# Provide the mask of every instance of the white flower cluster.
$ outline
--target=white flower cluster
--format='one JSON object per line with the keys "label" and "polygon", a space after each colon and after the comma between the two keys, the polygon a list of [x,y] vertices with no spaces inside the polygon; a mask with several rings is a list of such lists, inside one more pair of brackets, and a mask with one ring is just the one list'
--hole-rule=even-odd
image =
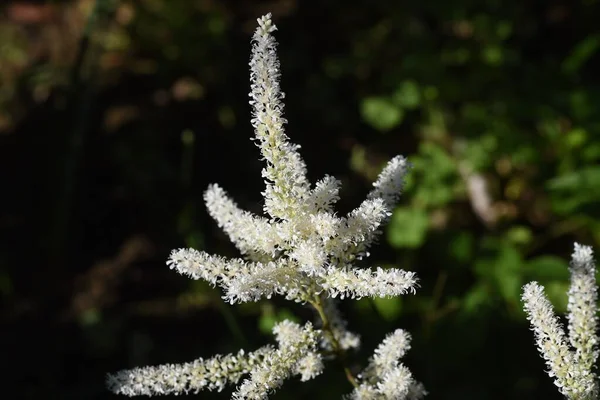
{"label": "white flower cluster", "polygon": [[327,175],[312,188],[306,176],[306,167],[298,151],[298,146],[290,144],[283,130],[282,103],[283,94],[279,87],[279,65],[276,55],[276,42],[271,34],[275,29],[268,14],[258,19],[259,25],[253,37],[251,68],[251,100],[256,142],[267,164],[262,173],[266,183],[264,209],[268,217],[254,215],[239,208],[217,184],[210,185],[204,197],[209,213],[242,253],[245,259],[226,259],[190,249],[174,249],[167,263],[173,269],[194,279],[203,279],[224,289],[226,300],[232,303],[252,301],[281,294],[288,299],[304,303],[314,298],[315,294],[324,293],[331,297],[350,298],[395,296],[415,291],[417,280],[415,273],[398,269],[362,269],[354,265],[354,261],[368,255],[367,250],[378,234],[380,225],[386,220],[399,197],[409,165],[405,158],[398,156],[391,160],[381,173],[367,199],[345,217],[337,217],[332,207],[338,199],[340,181]]}
{"label": "white flower cluster", "polygon": [[[195,392],[204,389],[221,391],[226,384],[236,384],[244,374],[248,376],[233,395],[234,399],[264,399],[292,375],[298,375],[303,382],[320,374],[323,368],[323,354],[345,358],[346,350],[359,347],[360,337],[348,330],[336,306],[336,298],[389,297],[416,291],[417,279],[414,273],[392,268],[363,269],[354,262],[368,255],[367,249],[376,240],[380,226],[389,216],[400,195],[409,166],[405,158],[398,156],[392,159],[380,174],[366,200],[345,216],[337,216],[332,207],[339,198],[340,181],[328,175],[311,187],[306,175],[306,167],[298,151],[299,146],[291,144],[284,132],[283,95],[279,86],[279,64],[276,54],[276,43],[271,33],[276,30],[269,13],[258,19],[258,27],[253,36],[250,103],[253,108],[252,124],[255,130],[255,140],[267,165],[261,173],[266,182],[264,210],[268,216],[257,216],[239,208],[217,184],[210,185],[204,195],[207,210],[241,252],[243,258],[228,259],[192,249],[174,249],[166,263],[170,268],[193,279],[201,279],[224,289],[224,299],[231,303],[248,302],[279,295],[296,302],[311,304],[320,315],[323,330],[314,330],[309,322],[303,327],[288,321],[280,322],[273,331],[279,347],[264,347],[252,353],[221,356],[179,365],[138,368],[108,376],[108,386],[116,393],[132,396]],[[426,393],[399,360],[408,348],[408,335],[398,330],[379,347],[358,384],[348,367],[343,365],[349,381],[357,387],[353,399],[418,399]]]}
{"label": "white flower cluster", "polygon": [[351,400],[417,400],[423,398],[427,393],[422,384],[416,381],[407,367],[400,363],[400,360],[410,348],[410,335],[402,329],[398,329],[386,337],[376,350],[368,365],[359,376],[360,381],[359,385],[347,398]]}
{"label": "white flower cluster", "polygon": [[245,375],[249,375],[248,379],[244,380],[233,397],[237,399],[265,399],[269,393],[281,386],[284,380],[293,375],[299,375],[302,381],[312,379],[321,373],[323,367],[321,355],[317,351],[320,334],[309,322],[303,327],[287,320],[276,325],[273,330],[279,347],[266,346],[247,354],[242,350],[235,354],[221,355],[205,360],[201,358],[190,363],[178,364],[170,364],[126,370],[108,376],[107,385],[113,393],[131,396],[146,395],[150,396],[171,394],[196,393],[203,389],[221,391],[227,384],[236,384]]}
{"label": "white flower cluster", "polygon": [[598,386],[597,377],[594,371],[598,353],[598,338],[597,334],[598,322],[596,271],[591,247],[575,244],[570,269],[571,281],[568,296],[568,340],[560,321],[554,312],[551,304],[545,295],[543,287],[536,282],[530,282],[524,286],[522,298],[525,310],[534,332],[538,348],[548,367],[548,373],[554,380],[561,393],[570,399],[583,400],[596,399],[598,395]]}

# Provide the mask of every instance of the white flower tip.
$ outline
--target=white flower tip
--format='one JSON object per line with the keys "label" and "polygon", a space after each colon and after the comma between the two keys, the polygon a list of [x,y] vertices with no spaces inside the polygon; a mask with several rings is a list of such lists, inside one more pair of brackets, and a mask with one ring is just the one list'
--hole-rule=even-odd
{"label": "white flower tip", "polygon": [[585,246],[575,242],[574,247],[574,251],[572,257],[573,262],[580,265],[589,264],[593,262],[593,251],[591,246]]}
{"label": "white flower tip", "polygon": [[278,29],[277,28],[276,25],[273,24],[271,18],[272,17],[271,13],[267,13],[259,18],[257,20],[259,27],[257,28],[257,32],[259,32],[263,35],[267,35]]}

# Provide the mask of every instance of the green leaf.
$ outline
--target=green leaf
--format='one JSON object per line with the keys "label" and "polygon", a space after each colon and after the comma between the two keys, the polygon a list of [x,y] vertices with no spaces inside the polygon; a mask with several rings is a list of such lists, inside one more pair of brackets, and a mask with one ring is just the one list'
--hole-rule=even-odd
{"label": "green leaf", "polygon": [[474,240],[472,234],[465,232],[458,232],[454,237],[449,244],[449,252],[455,260],[461,263],[467,263],[472,257]]}
{"label": "green leaf", "polygon": [[583,65],[587,61],[597,52],[600,47],[600,35],[596,34],[596,35],[589,36],[575,46],[571,53],[564,61],[562,65],[563,70],[568,73],[576,73]]}
{"label": "green leaf", "polygon": [[556,256],[540,256],[529,261],[525,266],[525,274],[528,279],[538,281],[541,283],[552,281],[566,281],[569,279],[568,264],[565,260]]}
{"label": "green leaf", "polygon": [[491,297],[490,288],[486,284],[482,283],[478,283],[472,287],[467,293],[462,300],[462,311],[468,314],[475,314],[479,310],[487,306],[491,303]]}
{"label": "green leaf", "polygon": [[375,128],[381,131],[388,131],[395,127],[402,121],[404,115],[403,110],[387,98],[379,97],[368,97],[363,100],[361,104],[361,115],[366,122]]}
{"label": "green leaf", "polygon": [[298,318],[289,310],[285,308],[278,310],[280,311],[275,312],[272,305],[268,305],[263,308],[263,312],[259,318],[258,323],[259,329],[262,333],[266,334],[270,334],[275,324],[284,320],[289,320],[295,322],[299,322]]}
{"label": "green leaf", "polygon": [[373,303],[375,307],[379,313],[385,320],[390,321],[397,319],[400,314],[402,308],[402,304],[401,297],[394,297],[390,298],[374,298]]}
{"label": "green leaf", "polygon": [[506,233],[506,237],[508,240],[516,245],[525,245],[531,242],[533,235],[530,228],[525,226],[514,226],[509,229]]}
{"label": "green leaf", "polygon": [[427,212],[419,209],[397,208],[393,214],[387,232],[387,239],[391,246],[398,248],[415,248],[420,246],[424,241],[427,231],[429,223]]}
{"label": "green leaf", "polygon": [[489,45],[484,48],[482,52],[482,57],[484,62],[492,66],[499,66],[503,63],[504,59],[504,54],[502,48],[496,45]]}
{"label": "green leaf", "polygon": [[557,177],[548,181],[547,186],[552,195],[551,201],[554,211],[560,214],[568,214],[587,204],[593,205],[600,200],[600,166],[589,166]]}
{"label": "green leaf", "polygon": [[495,278],[500,293],[505,300],[512,301],[519,301],[521,292],[521,288],[523,284],[522,273],[522,261],[520,253],[511,245],[502,245],[497,259],[494,264]]}
{"label": "green leaf", "polygon": [[545,285],[545,292],[548,298],[553,305],[555,310],[558,314],[562,314],[566,312],[568,300],[567,293],[569,289],[569,283],[565,282],[552,282]]}
{"label": "green leaf", "polygon": [[421,100],[421,95],[418,84],[414,81],[408,80],[401,83],[400,86],[393,95],[393,99],[394,103],[401,107],[408,109],[413,109],[417,108],[420,104]]}
{"label": "green leaf", "polygon": [[599,195],[600,195],[600,166],[590,166],[578,170],[552,179],[548,183],[548,189],[556,191],[592,191]]}

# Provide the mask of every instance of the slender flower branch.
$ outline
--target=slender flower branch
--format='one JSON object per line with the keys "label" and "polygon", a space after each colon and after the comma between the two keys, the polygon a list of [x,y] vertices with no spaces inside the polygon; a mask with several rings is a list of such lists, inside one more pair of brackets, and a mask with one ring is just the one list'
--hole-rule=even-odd
{"label": "slender flower branch", "polygon": [[346,350],[341,345],[334,331],[329,318],[323,306],[322,300],[320,296],[316,295],[310,303],[318,313],[322,323],[322,330],[326,336],[327,340],[331,344],[333,351],[338,357],[341,363],[347,379],[356,389],[358,384],[347,363],[347,359]]}

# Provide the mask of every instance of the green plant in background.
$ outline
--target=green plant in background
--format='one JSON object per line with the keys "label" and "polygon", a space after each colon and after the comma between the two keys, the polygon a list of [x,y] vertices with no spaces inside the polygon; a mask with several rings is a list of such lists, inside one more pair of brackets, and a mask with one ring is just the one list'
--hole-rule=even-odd
{"label": "green plant in background", "polygon": [[394,157],[379,175],[372,190],[358,208],[341,218],[336,216],[332,206],[339,198],[340,181],[328,175],[311,188],[306,175],[306,167],[295,145],[290,143],[283,129],[283,95],[279,87],[279,64],[276,54],[276,43],[271,33],[276,30],[269,14],[260,18],[253,38],[250,93],[256,142],[267,164],[261,173],[266,183],[264,210],[270,218],[256,216],[239,208],[218,185],[210,185],[204,196],[208,211],[243,255],[245,259],[227,259],[191,249],[173,250],[167,264],[179,273],[223,287],[224,299],[232,303],[248,302],[279,295],[296,302],[310,305],[318,312],[320,329],[315,329],[310,322],[301,325],[285,319],[272,328],[278,346],[264,346],[253,352],[232,354],[175,365],[138,368],[109,375],[107,383],[112,392],[132,396],[195,392],[204,389],[221,391],[227,384],[235,384],[247,375],[232,397],[242,399],[263,399],[280,387],[286,379],[298,374],[303,382],[321,374],[324,359],[337,358],[341,361],[347,378],[354,388],[350,399],[420,399],[427,393],[400,361],[410,347],[410,335],[399,328],[385,338],[360,374],[355,374],[347,363],[348,352],[360,345],[360,336],[347,330],[334,298],[391,297],[415,291],[417,280],[415,273],[393,268],[366,269],[357,267],[355,262],[369,255],[368,250],[378,235],[378,227],[386,221],[399,197],[409,165],[402,156]]}
{"label": "green plant in background", "polygon": [[[411,144],[417,149],[411,158],[414,168],[406,188],[410,203],[396,209],[387,231],[388,243],[402,255],[411,254],[415,262],[432,262],[421,250],[435,248],[444,253],[433,260],[451,266],[455,282],[470,282],[470,287],[444,286],[443,302],[460,301],[460,311],[481,310],[483,305],[501,302],[514,318],[518,316],[519,289],[523,283],[540,275],[561,293],[565,283],[562,275],[550,277],[562,262],[539,254],[557,240],[572,241],[571,235],[583,236],[596,243],[600,242],[598,210],[600,170],[595,166],[600,160],[598,105],[600,89],[597,83],[582,85],[583,72],[598,58],[598,34],[585,35],[568,51],[543,52],[545,58],[529,54],[524,44],[531,36],[518,21],[524,11],[522,6],[512,2],[500,11],[491,4],[473,10],[458,1],[451,6],[427,8],[427,18],[414,17],[414,9],[397,10],[383,6],[378,23],[358,30],[350,42],[353,52],[343,60],[335,56],[348,75],[366,71],[371,75],[358,90],[362,119],[381,137],[373,141],[371,153],[377,154],[380,143]],[[592,6],[586,2],[572,8],[573,15],[582,16]],[[365,175],[371,165],[353,164],[354,170]],[[369,61],[395,57],[393,62],[381,63]],[[357,146],[353,152],[364,151],[364,147]],[[433,61],[432,54],[442,54]],[[447,273],[443,270],[434,280]]]}

